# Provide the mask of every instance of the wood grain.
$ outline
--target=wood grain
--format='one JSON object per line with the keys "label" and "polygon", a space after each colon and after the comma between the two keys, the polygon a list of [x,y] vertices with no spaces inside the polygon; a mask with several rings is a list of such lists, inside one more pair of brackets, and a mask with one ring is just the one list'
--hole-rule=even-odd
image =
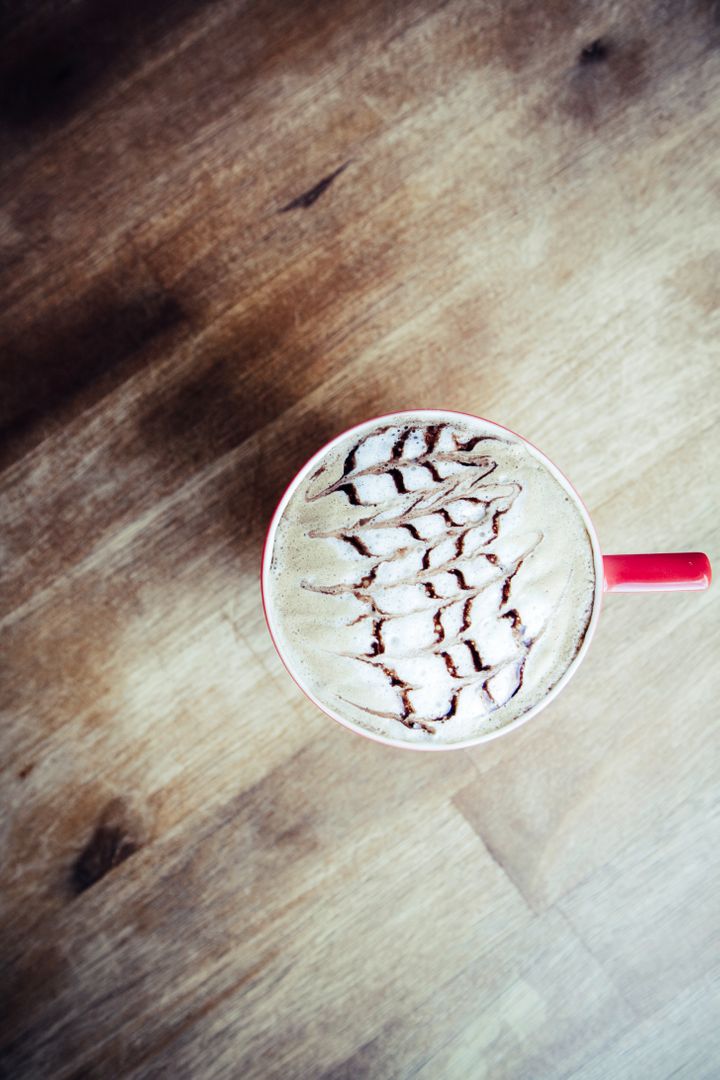
{"label": "wood grain", "polygon": [[20,2],[0,9],[0,674],[2,801],[0,1072],[9,1077],[558,1078],[716,1077],[719,1069],[717,638],[716,595],[609,596],[593,648],[573,683],[537,721],[488,747],[427,758],[368,744],[329,722],[296,692],[270,645],[260,607],[258,569],[266,521],[290,476],[322,442],[353,422],[396,408],[443,406],[484,414],[523,433],[555,459],[583,494],[606,550],[711,549],[717,517],[720,266],[720,20],[715,2],[386,2],[311,4],[298,0]]}

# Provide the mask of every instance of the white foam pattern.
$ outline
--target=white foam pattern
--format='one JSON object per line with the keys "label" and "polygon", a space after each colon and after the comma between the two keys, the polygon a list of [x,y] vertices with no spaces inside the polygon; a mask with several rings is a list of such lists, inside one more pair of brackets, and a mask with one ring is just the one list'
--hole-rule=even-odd
{"label": "white foam pattern", "polygon": [[351,433],[334,445],[291,495],[275,532],[266,599],[272,629],[289,666],[322,705],[356,726],[397,741],[460,743],[512,721],[538,703],[560,679],[579,651],[592,613],[595,582],[592,547],[581,511],[565,487],[524,442],[478,419],[405,414],[363,433]]}

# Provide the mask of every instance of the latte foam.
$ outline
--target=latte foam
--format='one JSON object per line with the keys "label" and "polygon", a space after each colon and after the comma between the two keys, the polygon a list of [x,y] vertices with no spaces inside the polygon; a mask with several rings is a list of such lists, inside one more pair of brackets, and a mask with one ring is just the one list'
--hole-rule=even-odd
{"label": "latte foam", "polygon": [[463,743],[512,723],[539,704],[565,675],[580,651],[592,616],[596,584],[593,549],[584,512],[550,466],[522,440],[488,422],[456,414],[423,411],[382,418],[352,431],[329,446],[289,492],[270,538],[264,570],[265,603],[270,628],[288,667],[320,705],[358,729],[401,743]]}

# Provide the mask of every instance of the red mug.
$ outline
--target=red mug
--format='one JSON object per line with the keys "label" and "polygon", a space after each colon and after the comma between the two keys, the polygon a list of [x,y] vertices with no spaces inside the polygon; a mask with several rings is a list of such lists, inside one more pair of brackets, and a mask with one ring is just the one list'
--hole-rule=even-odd
{"label": "red mug", "polygon": [[[307,697],[328,716],[357,733],[379,742],[405,749],[436,750],[458,749],[483,743],[515,729],[546,707],[567,684],[586,654],[600,615],[602,595],[607,592],[694,591],[708,588],[711,582],[711,566],[706,554],[699,552],[654,553],[602,555],[598,538],[585,504],[568,479],[551,461],[528,440],[500,424],[459,411],[418,409],[408,412],[392,413],[365,421],[343,432],[322,447],[297,473],[280,500],[269,525],[262,555],[261,586],[263,609],[271,638],[281,660],[292,678]],[[353,434],[359,436],[382,424],[418,417],[433,420],[455,416],[494,428],[520,442],[547,468],[574,501],[583,518],[592,546],[595,570],[595,596],[592,614],[580,649],[560,679],[538,703],[504,726],[460,742],[414,743],[392,738],[366,729],[343,716],[324,703],[308,688],[283,652],[278,639],[274,614],[268,600],[268,585],[274,540],[279,521],[293,494],[310,472],[315,469],[335,445]]]}

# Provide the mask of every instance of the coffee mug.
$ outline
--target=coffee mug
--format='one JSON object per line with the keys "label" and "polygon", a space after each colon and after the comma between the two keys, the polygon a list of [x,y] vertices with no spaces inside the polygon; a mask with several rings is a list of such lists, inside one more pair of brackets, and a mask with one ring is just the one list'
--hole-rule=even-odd
{"label": "coffee mug", "polygon": [[480,744],[517,728],[546,707],[565,686],[585,657],[600,616],[602,593],[706,589],[712,574],[707,555],[698,552],[603,555],[588,510],[570,482],[540,450],[505,426],[463,412],[421,409],[389,414],[355,425],[326,444],[298,472],[279,502],[269,526],[263,551],[261,581],[264,614],[276,650],[295,683],[322,711],[351,730],[385,744],[408,749],[445,750]]}

